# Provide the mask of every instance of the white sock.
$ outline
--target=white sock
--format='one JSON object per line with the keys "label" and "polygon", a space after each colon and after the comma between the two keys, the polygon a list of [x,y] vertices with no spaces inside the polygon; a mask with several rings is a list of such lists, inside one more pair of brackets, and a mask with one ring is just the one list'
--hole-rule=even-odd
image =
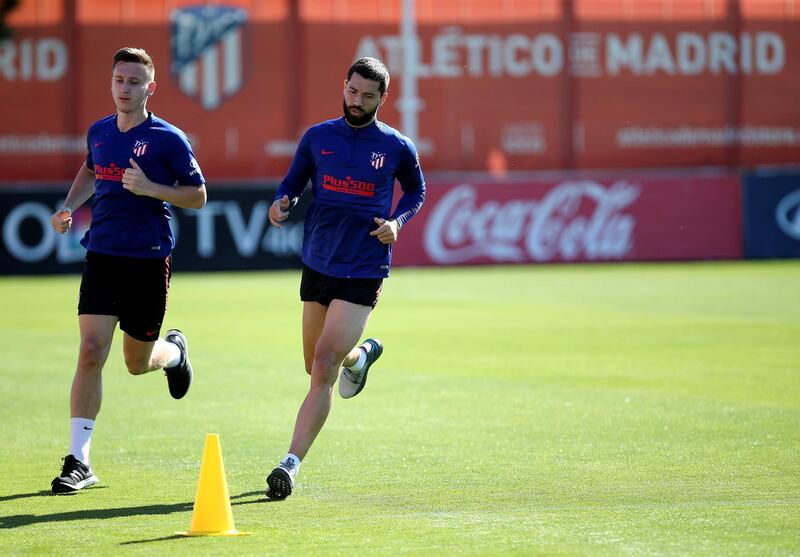
{"label": "white sock", "polygon": [[[357,360],[354,365],[347,367],[352,371],[357,372],[361,370],[365,366],[367,358],[367,349],[363,346],[359,346],[359,350],[360,354]],[[366,346],[372,346],[367,344]]]}
{"label": "white sock", "polygon": [[289,468],[293,470],[293,475],[297,476],[296,475],[299,469],[301,462],[300,458],[295,455],[291,453],[287,453],[285,457],[281,460],[281,464],[283,464]]}
{"label": "white sock", "polygon": [[91,442],[91,438],[94,428],[95,420],[83,418],[71,418],[70,423],[70,454],[88,466],[90,462],[89,458],[89,454]]}
{"label": "white sock", "polygon": [[164,367],[169,368],[177,366],[181,360],[181,352],[179,347],[175,344],[171,342],[167,341],[162,341],[167,345],[169,353],[169,360]]}

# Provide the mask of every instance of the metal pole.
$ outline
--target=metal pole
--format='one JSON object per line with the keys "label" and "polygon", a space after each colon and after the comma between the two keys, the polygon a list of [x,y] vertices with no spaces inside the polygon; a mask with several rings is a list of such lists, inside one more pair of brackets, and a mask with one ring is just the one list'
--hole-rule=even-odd
{"label": "metal pole", "polygon": [[308,66],[305,49],[304,24],[301,17],[299,4],[301,0],[289,0],[288,26],[290,30],[289,37],[290,43],[289,47],[294,56],[300,63],[292,79],[289,80],[290,96],[291,101],[289,105],[291,131],[292,137],[299,134],[304,124],[304,101],[305,79]]}
{"label": "metal pole", "polygon": [[[63,25],[68,58],[67,67],[74,73],[74,78],[66,81],[66,104],[68,108],[65,112],[65,136],[72,137],[80,135],[86,130],[79,130],[79,117],[84,115],[84,106],[79,104],[81,98],[80,93],[80,88],[83,81],[80,77],[82,69],[79,65],[81,58],[81,35],[77,20],[77,13],[76,0],[64,0]],[[74,155],[69,154],[63,157],[64,165],[64,175],[70,179],[74,176],[76,169],[80,164]]]}
{"label": "metal pole", "polygon": [[401,132],[419,145],[418,114],[422,108],[422,100],[418,97],[417,82],[418,78],[416,70],[419,59],[419,46],[416,27],[415,6],[415,0],[403,0],[400,32],[403,51],[403,69],[401,77],[401,95],[396,105],[401,117]]}
{"label": "metal pole", "polygon": [[577,83],[573,75],[570,53],[571,47],[571,39],[575,26],[573,0],[564,0],[562,17],[563,29],[563,42],[566,54],[562,83],[562,108],[561,112],[562,146],[562,169],[569,170],[575,168],[575,137]]}
{"label": "metal pole", "polygon": [[[741,147],[740,143],[741,115],[741,89],[742,85],[741,70],[741,54],[738,55],[735,71],[731,73],[726,81],[725,96],[725,127],[733,130],[734,134],[731,142],[726,150],[725,164],[730,167],[735,167],[741,164]],[[740,4],[739,0],[728,0],[728,22],[731,35],[741,46],[741,29],[742,31]]]}

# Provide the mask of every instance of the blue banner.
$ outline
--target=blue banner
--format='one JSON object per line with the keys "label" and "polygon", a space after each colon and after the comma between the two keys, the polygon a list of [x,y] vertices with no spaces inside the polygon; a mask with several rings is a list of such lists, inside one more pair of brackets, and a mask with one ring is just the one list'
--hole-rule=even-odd
{"label": "blue banner", "polygon": [[800,170],[791,171],[759,172],[746,175],[744,179],[743,193],[745,244],[745,258],[791,258],[800,257]]}
{"label": "blue banner", "polygon": [[[208,201],[202,210],[173,208],[171,225],[177,242],[174,252],[173,267],[177,271],[230,270],[252,270],[298,268],[302,264],[300,258],[303,234],[303,217],[312,196],[306,194],[280,229],[270,226],[267,215],[277,184],[271,183],[259,187],[209,186]],[[69,185],[51,186],[32,190],[28,187],[6,188],[0,192],[0,275],[81,273],[86,250],[79,243],[91,223],[91,203],[87,202],[73,213],[73,226],[66,234],[56,234],[50,226],[50,215],[63,204]]]}

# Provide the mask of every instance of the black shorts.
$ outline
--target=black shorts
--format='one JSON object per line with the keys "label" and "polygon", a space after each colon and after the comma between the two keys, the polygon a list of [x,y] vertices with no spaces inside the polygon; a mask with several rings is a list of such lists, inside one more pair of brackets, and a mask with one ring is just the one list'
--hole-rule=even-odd
{"label": "black shorts", "polygon": [[122,257],[91,252],[87,252],[81,284],[78,308],[78,314],[110,315],[119,317],[120,328],[135,339],[146,342],[158,339],[166,309],[168,292],[171,275],[171,256],[153,259]]}
{"label": "black shorts", "polygon": [[352,303],[372,307],[376,307],[381,290],[383,278],[337,278],[322,274],[304,265],[300,290],[301,301],[313,301],[328,306],[334,298]]}

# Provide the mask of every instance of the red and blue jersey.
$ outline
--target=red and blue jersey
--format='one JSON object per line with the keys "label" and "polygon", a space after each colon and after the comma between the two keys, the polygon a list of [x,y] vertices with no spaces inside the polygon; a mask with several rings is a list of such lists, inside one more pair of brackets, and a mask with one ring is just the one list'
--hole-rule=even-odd
{"label": "red and blue jersey", "polygon": [[150,113],[145,121],[126,132],[119,131],[115,114],[91,124],[87,136],[86,167],[95,172],[95,190],[92,206],[92,219],[90,227],[81,243],[89,251],[120,256],[144,258],[162,258],[168,256],[174,247],[174,238],[169,225],[170,217],[169,203],[147,196],[138,196],[123,188],[122,179],[125,170],[131,167],[129,159],[135,160],[149,180],[162,185],[203,185],[204,178],[195,158],[186,135],[178,128]]}
{"label": "red and blue jersey", "polygon": [[[300,196],[310,179],[313,198],[305,216],[302,258],[306,266],[326,275],[342,278],[384,278],[388,276],[391,262],[391,245],[383,244],[369,233],[377,228],[374,217],[397,220],[401,227],[420,210],[425,198],[426,189],[415,146],[412,141],[394,129],[377,121],[363,128],[352,128],[342,117],[315,125],[306,131],[299,144],[289,171],[276,192],[276,200],[288,195],[290,199]],[[393,212],[392,205],[395,180],[399,182],[403,194]]]}

